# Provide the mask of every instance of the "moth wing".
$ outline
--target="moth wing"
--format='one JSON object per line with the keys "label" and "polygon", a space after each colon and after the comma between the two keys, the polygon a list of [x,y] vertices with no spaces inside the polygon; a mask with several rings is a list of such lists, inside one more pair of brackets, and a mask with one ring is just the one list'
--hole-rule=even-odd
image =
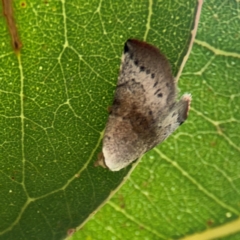
{"label": "moth wing", "polygon": [[[171,68],[169,63],[165,56],[155,47],[149,44],[132,39],[129,39],[125,44],[121,67],[117,85],[120,86],[127,83],[127,82],[134,81],[141,84],[144,91],[144,96],[146,101],[148,105],[152,110],[154,117],[156,118],[168,108],[174,104],[177,90],[176,89],[176,84],[173,77],[171,72]],[[139,98],[140,94],[136,94],[136,99]]]}
{"label": "moth wing", "polygon": [[161,120],[161,116],[157,128],[157,137],[155,142],[154,143],[155,146],[162,142],[163,141],[175,131],[187,118],[190,107],[191,99],[191,95],[189,94],[185,94],[174,106],[166,116],[163,120]]}
{"label": "moth wing", "polygon": [[130,81],[118,86],[117,87],[114,100],[106,127],[103,142],[103,153],[105,164],[111,171],[117,171],[125,167],[135,160],[145,152],[146,152],[148,147],[143,144],[149,133],[153,119],[153,115],[145,116],[146,112],[150,112],[150,109],[145,100],[144,90],[141,84],[134,81]]}
{"label": "moth wing", "polygon": [[146,43],[130,39],[125,44],[119,76],[116,90],[114,100],[106,127],[103,140],[103,155],[101,160],[111,171],[117,171],[125,167],[149,150],[161,142],[175,130],[187,117],[191,98],[188,94],[176,103],[176,83],[171,73],[170,65],[164,55],[155,47]]}

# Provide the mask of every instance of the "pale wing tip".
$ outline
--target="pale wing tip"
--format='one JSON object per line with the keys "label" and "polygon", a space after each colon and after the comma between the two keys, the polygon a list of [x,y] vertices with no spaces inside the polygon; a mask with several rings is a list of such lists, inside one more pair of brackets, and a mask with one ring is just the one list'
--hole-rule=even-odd
{"label": "pale wing tip", "polygon": [[100,152],[98,155],[98,159],[94,162],[94,166],[96,167],[101,166],[101,167],[109,169],[111,171],[118,171],[123,168],[121,165],[117,165],[112,161],[106,160],[106,159],[103,152]]}
{"label": "pale wing tip", "polygon": [[185,93],[182,97],[182,99],[185,103],[186,101],[188,105],[187,106],[186,115],[186,119],[189,113],[190,107],[190,106],[192,99],[192,95],[189,93]]}
{"label": "pale wing tip", "polygon": [[192,95],[189,93],[185,93],[182,97],[183,100],[186,101],[191,102],[192,98]]}

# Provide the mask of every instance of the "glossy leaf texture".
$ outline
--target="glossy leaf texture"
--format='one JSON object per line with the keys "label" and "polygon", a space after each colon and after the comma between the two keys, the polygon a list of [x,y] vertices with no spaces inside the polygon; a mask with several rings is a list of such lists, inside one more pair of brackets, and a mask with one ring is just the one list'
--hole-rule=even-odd
{"label": "glossy leaf texture", "polygon": [[[124,42],[129,38],[144,40],[159,47],[171,62],[174,76],[178,73],[184,57],[188,50],[198,2],[140,1],[63,1],[14,1],[13,5],[15,24],[22,46],[19,51],[14,51],[11,37],[13,25],[7,25],[5,17],[0,18],[0,36],[1,40],[0,49],[0,178],[1,195],[0,200],[0,239],[62,239],[82,225],[123,183],[128,178],[131,167],[118,172],[111,172],[106,169],[93,167],[101,148],[101,141],[108,114],[107,107],[111,105],[116,84]],[[178,183],[185,182],[192,186],[177,169],[163,159],[158,150],[153,150],[137,168],[125,187],[109,204],[118,204],[115,199],[120,199],[128,186],[127,195],[136,200],[127,207],[132,206],[131,212],[138,212],[136,206],[143,207],[146,203],[134,195],[131,197],[131,191],[141,185],[138,181],[151,182],[158,193],[155,200],[161,208],[159,194],[165,191],[168,197],[161,195],[166,207],[172,192],[166,184],[175,179]],[[198,129],[193,120],[199,119],[192,110],[189,122],[159,148],[172,160],[173,154],[180,165],[182,160],[191,167],[187,153],[195,160],[192,132]],[[186,90],[196,95],[188,80],[180,80],[186,85],[181,91]],[[109,207],[115,214],[119,214],[116,208]],[[161,170],[167,174],[168,180],[164,179]],[[179,151],[180,147],[186,148],[183,152]],[[153,217],[149,215],[146,220]],[[198,109],[193,104],[193,109]],[[7,17],[11,15],[9,10]],[[209,127],[210,123],[204,124]]]}
{"label": "glossy leaf texture", "polygon": [[145,155],[124,186],[72,239],[93,239],[98,240],[103,239],[148,239],[152,240],[161,239],[203,240],[213,239],[236,240],[240,239],[240,222],[239,218],[240,206],[240,160],[239,134],[240,128],[240,70],[240,41],[239,28],[240,24],[239,11],[239,1],[204,1],[197,34],[192,51],[179,80],[180,93],[190,92],[193,98],[188,120],[166,141]]}

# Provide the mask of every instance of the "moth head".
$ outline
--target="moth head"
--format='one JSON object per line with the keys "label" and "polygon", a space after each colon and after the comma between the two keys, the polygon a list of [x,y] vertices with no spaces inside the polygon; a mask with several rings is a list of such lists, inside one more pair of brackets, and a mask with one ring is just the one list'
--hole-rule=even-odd
{"label": "moth head", "polygon": [[107,168],[107,165],[106,165],[104,156],[102,152],[101,151],[98,155],[98,157],[97,161],[95,161],[94,165],[95,167],[100,166],[104,168]]}

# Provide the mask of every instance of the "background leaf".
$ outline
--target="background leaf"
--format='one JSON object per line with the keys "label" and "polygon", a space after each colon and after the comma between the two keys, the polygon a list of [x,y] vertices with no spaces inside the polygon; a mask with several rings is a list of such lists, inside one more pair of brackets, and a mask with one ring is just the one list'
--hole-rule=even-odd
{"label": "background leaf", "polygon": [[240,80],[239,73],[240,67],[239,1],[204,1],[198,32],[192,52],[181,76],[179,86],[181,92],[191,92],[193,97],[191,109],[188,120],[166,141],[145,155],[124,186],[114,196],[72,239],[174,239],[195,240],[218,239],[236,240],[240,239],[240,223],[239,219],[240,203],[240,181],[239,177],[240,169],[240,146],[239,142],[240,122]]}
{"label": "background leaf", "polygon": [[[192,28],[197,2],[154,2],[124,1],[93,1],[89,2],[77,1],[22,1],[14,3],[15,18],[20,38],[23,46],[19,55],[14,52],[11,45],[11,37],[4,18],[1,18],[0,36],[2,41],[0,47],[1,56],[0,87],[0,162],[1,201],[0,208],[0,239],[61,239],[83,223],[121,184],[131,167],[115,173],[101,168],[94,168],[93,163],[101,149],[101,140],[107,117],[107,108],[111,103],[116,84],[123,44],[130,37],[146,40],[159,47],[171,61],[173,72],[176,75],[185,54],[189,47],[190,32]],[[180,144],[186,149],[187,139],[193,139],[187,132],[190,127],[186,125],[168,141],[162,145],[161,150],[149,153],[150,161],[146,161],[145,171],[136,177],[132,176],[126,186],[130,185],[130,192],[126,192],[135,202],[126,202],[126,195],[119,194],[115,197],[121,204],[112,200],[107,206],[117,216],[105,215],[109,224],[109,218],[120,220],[119,215],[122,206],[132,207],[129,215],[135,218],[126,224],[140,223],[132,227],[143,226],[147,228],[134,213],[145,214],[147,220],[155,219],[147,212],[162,212],[158,208],[154,209],[155,203],[161,207],[158,194],[154,197],[148,189],[142,197],[151,197],[152,206],[142,212],[146,205],[143,200],[132,194],[133,189],[142,190],[142,179],[146,185],[166,194],[161,197],[166,206],[175,214],[179,213],[178,206],[174,209],[167,203],[180,192],[174,192],[176,187],[169,191],[169,185],[163,185],[168,182],[174,186],[173,180],[191,185],[181,174],[173,164],[172,155],[179,159],[186,157],[186,153],[179,153]],[[161,213],[165,217],[160,220],[169,226],[164,233],[155,229],[162,223],[158,221],[148,228],[154,235],[160,238],[172,233],[175,223],[167,224],[173,220]],[[190,136],[179,143],[178,138],[181,134]],[[171,160],[159,165],[159,155],[163,158]],[[119,237],[130,237],[129,233],[119,232]],[[149,237],[149,231],[142,231],[145,235]],[[192,153],[192,146],[188,146],[187,150]],[[114,225],[107,225],[116,232]],[[155,175],[159,171],[164,174]],[[182,202],[180,197],[176,202]],[[138,209],[133,207],[138,203]],[[192,131],[196,129],[192,124]],[[86,231],[85,236],[90,236]],[[124,225],[126,220],[122,218]],[[168,180],[163,179],[164,175]],[[173,170],[169,169],[169,164]]]}

